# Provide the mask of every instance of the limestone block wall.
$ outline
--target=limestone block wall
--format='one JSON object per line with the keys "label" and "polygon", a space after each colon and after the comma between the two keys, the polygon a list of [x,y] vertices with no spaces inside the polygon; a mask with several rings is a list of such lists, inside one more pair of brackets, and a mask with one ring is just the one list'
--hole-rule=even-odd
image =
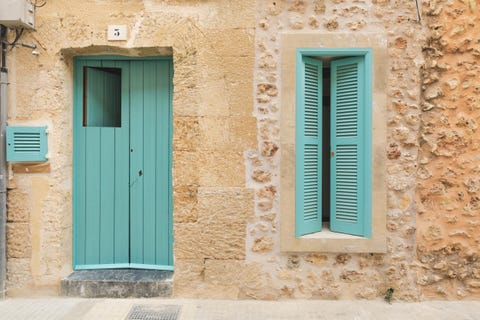
{"label": "limestone block wall", "polygon": [[478,231],[480,226],[479,169],[480,168],[478,123],[480,102],[479,96],[480,92],[480,43],[478,29],[480,21],[478,1],[426,1],[424,7],[428,29],[428,37],[423,47],[426,60],[425,66],[422,70],[422,103],[418,181],[416,196],[418,207],[418,220],[417,246],[419,265],[418,282],[426,297],[451,299],[480,298],[480,264],[479,259],[480,235]]}
{"label": "limestone block wall", "polygon": [[[199,277],[207,284],[199,289],[202,293],[215,292],[219,295],[227,295],[221,286],[226,284],[225,276],[216,279],[217,270],[236,265],[245,259],[246,221],[253,216],[253,191],[246,187],[245,151],[257,147],[256,121],[253,115],[253,96],[254,36],[255,18],[253,1],[227,1],[127,0],[50,1],[36,12],[36,31],[24,32],[21,42],[37,44],[39,55],[33,55],[29,49],[17,48],[8,52],[9,81],[8,94],[8,123],[20,125],[49,125],[50,172],[21,174],[10,172],[8,199],[8,294],[19,295],[40,292],[58,293],[60,279],[72,272],[72,174],[73,56],[78,55],[115,55],[144,56],[173,55],[174,74],[173,119],[174,123],[173,154],[175,265],[175,294],[180,297],[193,288],[191,281]],[[108,24],[127,25],[128,41],[108,42],[106,33]]]}

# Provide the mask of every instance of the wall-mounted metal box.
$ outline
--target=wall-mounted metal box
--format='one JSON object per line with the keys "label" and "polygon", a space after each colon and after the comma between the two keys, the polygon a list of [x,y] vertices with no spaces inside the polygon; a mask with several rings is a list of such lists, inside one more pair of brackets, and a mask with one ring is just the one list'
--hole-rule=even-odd
{"label": "wall-mounted metal box", "polygon": [[24,28],[35,29],[35,7],[33,3],[29,0],[0,0],[0,24],[12,28]]}
{"label": "wall-mounted metal box", "polygon": [[6,126],[6,157],[8,162],[43,162],[47,161],[47,140],[46,127],[11,126]]}

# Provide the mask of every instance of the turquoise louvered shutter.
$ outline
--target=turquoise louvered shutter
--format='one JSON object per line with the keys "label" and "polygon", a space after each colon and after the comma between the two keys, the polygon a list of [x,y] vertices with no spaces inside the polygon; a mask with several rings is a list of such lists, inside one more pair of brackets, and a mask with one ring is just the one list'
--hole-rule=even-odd
{"label": "turquoise louvered shutter", "polygon": [[371,109],[367,97],[368,80],[363,56],[331,61],[331,149],[332,153],[331,164],[331,217],[331,231],[367,237],[371,237],[371,185],[370,181],[371,171],[371,131],[369,117],[371,117]]}
{"label": "turquoise louvered shutter", "polygon": [[14,126],[6,126],[6,140],[7,144],[6,149],[6,160],[10,162],[43,162],[47,161],[47,135],[46,131],[47,127]]}
{"label": "turquoise louvered shutter", "polygon": [[321,203],[321,173],[322,165],[321,152],[321,145],[322,137],[321,133],[322,113],[322,61],[306,57],[302,57],[302,61],[297,68],[297,91],[296,112],[297,116],[296,121],[296,237],[311,233],[321,231]]}

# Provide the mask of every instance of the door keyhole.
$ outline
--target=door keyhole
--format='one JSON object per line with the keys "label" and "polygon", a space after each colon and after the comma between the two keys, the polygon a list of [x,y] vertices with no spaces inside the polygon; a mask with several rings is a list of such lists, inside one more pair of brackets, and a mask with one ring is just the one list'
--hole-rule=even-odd
{"label": "door keyhole", "polygon": [[139,170],[138,175],[140,176],[144,175],[143,174],[142,170]]}

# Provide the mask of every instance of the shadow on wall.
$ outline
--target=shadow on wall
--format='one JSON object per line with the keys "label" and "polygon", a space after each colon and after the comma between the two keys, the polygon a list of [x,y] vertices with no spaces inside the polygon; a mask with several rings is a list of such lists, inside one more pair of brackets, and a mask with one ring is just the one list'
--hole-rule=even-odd
{"label": "shadow on wall", "polygon": [[65,48],[59,51],[66,58],[71,58],[75,56],[100,55],[116,55],[134,57],[157,56],[173,56],[173,47],[145,47],[125,48],[113,46],[104,46],[92,46],[76,48]]}

